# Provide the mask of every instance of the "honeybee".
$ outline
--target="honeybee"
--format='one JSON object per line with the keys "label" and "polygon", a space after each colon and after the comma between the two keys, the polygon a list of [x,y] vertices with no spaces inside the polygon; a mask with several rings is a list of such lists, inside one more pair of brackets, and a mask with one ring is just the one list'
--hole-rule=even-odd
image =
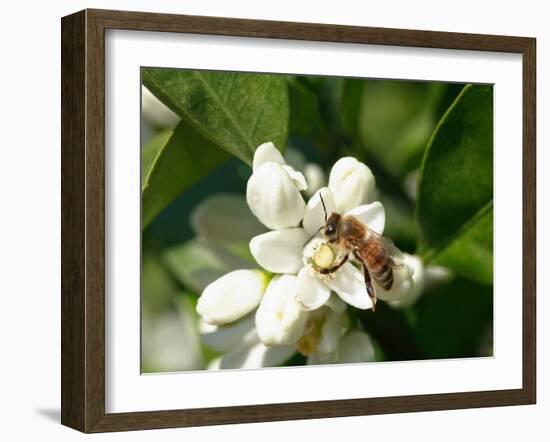
{"label": "honeybee", "polygon": [[403,254],[393,243],[389,238],[385,237],[370,229],[354,216],[348,215],[343,216],[337,213],[327,214],[326,207],[321,194],[319,194],[325,214],[325,224],[319,228],[328,243],[337,246],[343,253],[343,258],[335,265],[329,268],[318,270],[323,274],[329,274],[336,271],[347,262],[351,253],[361,263],[367,292],[373,303],[372,311],[375,311],[377,297],[373,281],[384,290],[390,290],[394,282],[394,270],[403,266]]}

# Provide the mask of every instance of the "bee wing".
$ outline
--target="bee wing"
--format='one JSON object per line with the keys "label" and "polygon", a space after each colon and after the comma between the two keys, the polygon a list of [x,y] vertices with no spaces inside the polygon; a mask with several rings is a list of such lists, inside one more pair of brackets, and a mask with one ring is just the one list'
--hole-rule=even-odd
{"label": "bee wing", "polygon": [[404,256],[400,249],[396,246],[390,238],[384,236],[379,234],[373,230],[367,229],[366,239],[369,241],[375,241],[379,247],[377,251],[386,257],[391,259],[394,267],[401,267],[404,262]]}

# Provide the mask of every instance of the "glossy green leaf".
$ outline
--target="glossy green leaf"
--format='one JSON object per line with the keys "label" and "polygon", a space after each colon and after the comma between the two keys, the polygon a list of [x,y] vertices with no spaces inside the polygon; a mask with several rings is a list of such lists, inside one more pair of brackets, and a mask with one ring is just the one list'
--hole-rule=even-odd
{"label": "glossy green leaf", "polygon": [[290,135],[305,136],[315,136],[317,132],[323,130],[319,105],[319,99],[315,93],[308,85],[305,81],[304,77],[289,77],[287,81],[288,85],[290,112],[292,117],[289,123],[289,131]]}
{"label": "glossy green leaf", "polygon": [[164,208],[186,189],[230,157],[229,155],[188,125],[181,121],[174,130],[154,137],[144,148],[142,154],[142,228],[146,227]]}
{"label": "glossy green leaf", "polygon": [[492,356],[493,288],[489,286],[464,278],[457,277],[449,284],[439,287],[425,295],[420,300],[411,310],[408,315],[416,342],[424,358],[436,359],[469,357]]}
{"label": "glossy green leaf", "polygon": [[491,284],[493,280],[493,207],[491,202],[487,207],[481,210],[479,215],[470,223],[443,248],[440,252],[433,256],[432,261],[435,264],[451,268],[458,273],[484,283]]}
{"label": "glossy green leaf", "polygon": [[157,133],[150,138],[145,145],[142,150],[141,155],[141,183],[142,188],[148,176],[149,171],[151,168],[160,150],[166,143],[172,134],[172,130],[165,130]]}
{"label": "glossy green leaf", "polygon": [[142,80],[146,87],[165,104],[207,138],[217,145],[250,165],[257,146],[271,140],[279,149],[284,150],[288,133],[289,105],[287,86],[284,76],[235,72],[224,72],[151,68],[142,69]]}
{"label": "glossy green leaf", "polygon": [[461,86],[430,82],[411,82],[391,80],[372,80],[350,79],[344,82],[341,101],[342,123],[344,128],[348,133],[357,138],[368,156],[380,163],[389,174],[399,177],[419,166],[424,149],[437,122],[441,115],[442,106],[448,105],[448,97],[457,94]]}
{"label": "glossy green leaf", "polygon": [[493,86],[477,85],[467,85],[438,124],[423,158],[418,187],[417,221],[420,228],[421,242],[420,249],[426,260],[444,264],[461,274],[485,282],[492,282],[492,234],[493,166]]}

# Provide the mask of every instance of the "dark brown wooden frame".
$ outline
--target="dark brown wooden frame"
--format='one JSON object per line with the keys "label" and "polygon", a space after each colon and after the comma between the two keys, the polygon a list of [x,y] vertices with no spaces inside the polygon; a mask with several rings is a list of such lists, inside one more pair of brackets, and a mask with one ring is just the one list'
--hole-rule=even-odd
{"label": "dark brown wooden frame", "polygon": [[[84,432],[96,432],[331,417],[526,404],[534,404],[536,399],[536,304],[536,177],[536,42],[534,38],[329,25],[99,10],[85,10],[62,18],[62,316],[62,423]],[[104,45],[106,29],[137,30],[301,40],[519,53],[523,58],[523,380],[522,389],[342,400],[179,410],[105,414],[105,306],[104,302],[105,196]]]}

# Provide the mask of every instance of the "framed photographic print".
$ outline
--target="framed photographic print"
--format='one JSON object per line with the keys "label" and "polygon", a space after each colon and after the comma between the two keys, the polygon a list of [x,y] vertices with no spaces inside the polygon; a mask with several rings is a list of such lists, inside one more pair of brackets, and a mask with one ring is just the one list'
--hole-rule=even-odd
{"label": "framed photographic print", "polygon": [[96,432],[405,412],[535,403],[536,394],[535,331],[535,40],[531,38],[96,10],[87,10],[62,18],[62,423],[85,432]]}

